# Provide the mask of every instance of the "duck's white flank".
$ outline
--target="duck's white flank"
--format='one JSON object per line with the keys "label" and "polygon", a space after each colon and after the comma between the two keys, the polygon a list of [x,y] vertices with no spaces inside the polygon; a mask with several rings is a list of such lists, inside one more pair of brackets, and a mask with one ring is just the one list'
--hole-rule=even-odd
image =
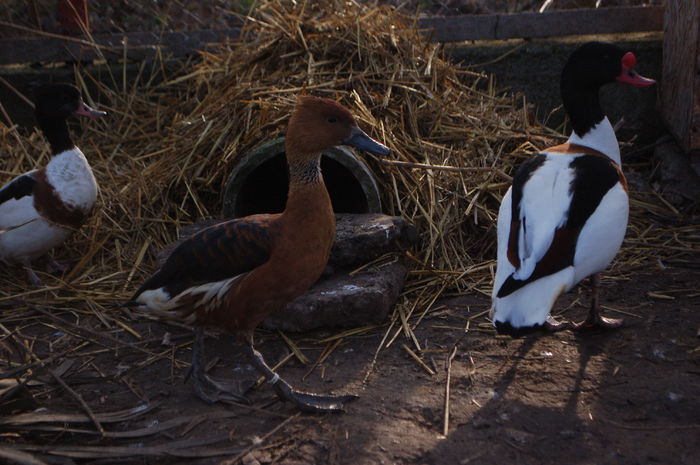
{"label": "duck's white flank", "polygon": [[[530,326],[543,323],[559,295],[573,286],[574,271],[572,267],[566,268],[554,274],[536,280],[526,285],[514,292],[502,298],[497,297],[497,293],[506,279],[514,273],[516,269],[507,258],[508,240],[511,221],[511,189],[509,189],[500,206],[497,229],[498,241],[498,262],[492,297],[491,317],[493,321],[508,322],[515,327]],[[544,248],[544,251],[538,253],[544,254],[551,243],[554,232],[538,228],[539,238],[521,237],[521,241],[525,240],[529,243],[540,242],[538,248]],[[533,255],[531,245],[528,259],[536,263],[536,255]],[[534,269],[534,264],[528,274],[520,273],[524,277],[519,279],[527,279]],[[560,220],[561,215],[557,215],[557,224]]]}
{"label": "duck's white flank", "polygon": [[604,196],[598,207],[586,222],[579,236],[574,259],[575,274],[574,279],[574,285],[594,273],[602,271],[611,263],[621,246],[627,229],[629,209],[629,196],[621,184],[617,183]]}
{"label": "duck's white flank", "polygon": [[34,208],[32,195],[18,199],[11,199],[0,205],[0,252],[0,260],[9,264],[20,263],[26,265],[31,261],[45,254],[53,248],[59,245],[73,232],[69,229],[54,225],[44,220]]}

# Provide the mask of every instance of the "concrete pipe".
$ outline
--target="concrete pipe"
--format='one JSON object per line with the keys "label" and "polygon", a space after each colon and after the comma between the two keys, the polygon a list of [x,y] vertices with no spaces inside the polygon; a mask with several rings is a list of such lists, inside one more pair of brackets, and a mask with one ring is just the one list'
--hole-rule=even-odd
{"label": "concrete pipe", "polygon": [[[229,178],[224,195],[223,214],[225,218],[241,217],[258,213],[275,213],[283,211],[286,202],[288,186],[288,176],[284,148],[284,138],[280,138],[260,146],[245,156],[234,169]],[[349,148],[338,146],[323,153],[321,161],[322,172],[334,209],[335,213],[381,213],[381,205],[378,187],[371,173],[363,163],[354,157]]]}

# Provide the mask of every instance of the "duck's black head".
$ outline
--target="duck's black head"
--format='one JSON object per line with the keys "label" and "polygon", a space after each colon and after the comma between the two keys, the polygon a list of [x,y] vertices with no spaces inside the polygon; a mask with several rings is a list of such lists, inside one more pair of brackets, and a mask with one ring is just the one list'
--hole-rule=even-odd
{"label": "duck's black head", "polygon": [[76,87],[70,84],[51,84],[38,90],[35,102],[35,112],[37,120],[52,148],[53,153],[56,154],[74,147],[65,120],[71,115],[85,116],[91,118],[105,116],[106,112],[95,110],[91,108],[83,102],[80,92]]}
{"label": "duck's black head", "polygon": [[93,118],[105,116],[106,112],[98,111],[91,108],[84,103],[81,97],[80,91],[74,86],[70,84],[51,84],[40,89],[37,94],[35,111],[38,120],[65,119],[72,114]]}
{"label": "duck's black head", "polygon": [[581,89],[598,88],[607,83],[612,83],[621,71],[622,57],[626,54],[621,48],[613,44],[600,42],[589,42],[580,46],[570,55],[562,72],[562,85],[566,84]]}
{"label": "duck's black head", "polygon": [[574,130],[581,137],[590,129],[605,117],[598,101],[598,92],[601,86],[609,83],[620,82],[640,87],[649,86],[656,81],[641,76],[633,69],[636,64],[636,58],[632,52],[626,52],[615,44],[600,42],[588,42],[577,48],[569,57],[563,69],[561,77],[561,90],[564,105],[571,119]]}

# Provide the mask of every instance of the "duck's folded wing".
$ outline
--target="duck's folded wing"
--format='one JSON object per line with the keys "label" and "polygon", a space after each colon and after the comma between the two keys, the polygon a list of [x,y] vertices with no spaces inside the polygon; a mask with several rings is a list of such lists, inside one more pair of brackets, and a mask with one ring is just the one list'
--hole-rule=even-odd
{"label": "duck's folded wing", "polygon": [[36,178],[35,176],[36,170],[17,177],[0,189],[0,205],[12,199],[19,199],[23,197],[31,195],[34,189],[36,182]]}
{"label": "duck's folded wing", "polygon": [[508,243],[508,259],[515,268],[513,274],[505,280],[498,292],[498,297],[504,297],[536,279],[553,274],[573,264],[578,237],[585,223],[597,208],[605,194],[620,180],[621,173],[611,161],[603,157],[594,155],[579,155],[574,157],[537,155],[523,165],[516,174],[513,184],[511,225]]}
{"label": "duck's folded wing", "polygon": [[204,283],[225,280],[250,271],[266,262],[270,256],[272,244],[271,235],[271,215],[257,215],[256,216],[227,221],[204,229],[183,242],[173,251],[164,264],[152,277],[148,279],[134,295],[134,301],[143,291],[166,287],[171,297],[189,287]]}
{"label": "duck's folded wing", "polygon": [[537,278],[551,274],[563,269],[566,258],[572,256],[575,249],[575,237],[572,242],[570,231],[565,227],[572,198],[571,186],[572,174],[569,168],[570,158],[562,156],[552,157],[539,153],[523,163],[514,176],[512,191],[511,216],[507,255],[515,270],[503,283],[497,293],[497,297],[503,298]]}
{"label": "duck's folded wing", "polygon": [[533,273],[538,264],[547,253],[555,237],[556,231],[565,224],[572,197],[571,190],[572,174],[568,167],[568,160],[563,157],[551,157],[541,154],[532,157],[520,167],[514,178],[512,191],[511,224],[508,245],[508,257],[515,268],[514,277],[520,280],[528,279]]}

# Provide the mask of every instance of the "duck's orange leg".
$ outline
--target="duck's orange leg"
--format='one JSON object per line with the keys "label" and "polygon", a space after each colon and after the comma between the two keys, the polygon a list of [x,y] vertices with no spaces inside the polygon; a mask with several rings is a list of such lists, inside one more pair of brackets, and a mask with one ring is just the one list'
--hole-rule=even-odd
{"label": "duck's orange leg", "polygon": [[572,329],[576,331],[583,331],[597,328],[610,329],[618,328],[623,325],[624,321],[623,319],[619,319],[607,318],[600,315],[598,298],[600,281],[600,274],[596,272],[590,279],[592,291],[591,292],[591,304],[588,316],[584,321],[572,324]]}
{"label": "duck's orange leg", "polygon": [[251,402],[241,394],[236,393],[233,387],[211,378],[206,374],[204,358],[204,332],[203,328],[195,328],[195,338],[192,351],[192,355],[191,376],[195,393],[199,398],[208,403],[213,403],[221,401],[237,402],[248,404]]}
{"label": "duck's orange leg", "polygon": [[343,412],[344,403],[357,399],[359,397],[353,394],[334,396],[302,392],[294,389],[269,367],[260,353],[253,346],[252,335],[248,342],[248,354],[255,365],[273,387],[280,398],[292,402],[303,412],[316,413],[328,413]]}

